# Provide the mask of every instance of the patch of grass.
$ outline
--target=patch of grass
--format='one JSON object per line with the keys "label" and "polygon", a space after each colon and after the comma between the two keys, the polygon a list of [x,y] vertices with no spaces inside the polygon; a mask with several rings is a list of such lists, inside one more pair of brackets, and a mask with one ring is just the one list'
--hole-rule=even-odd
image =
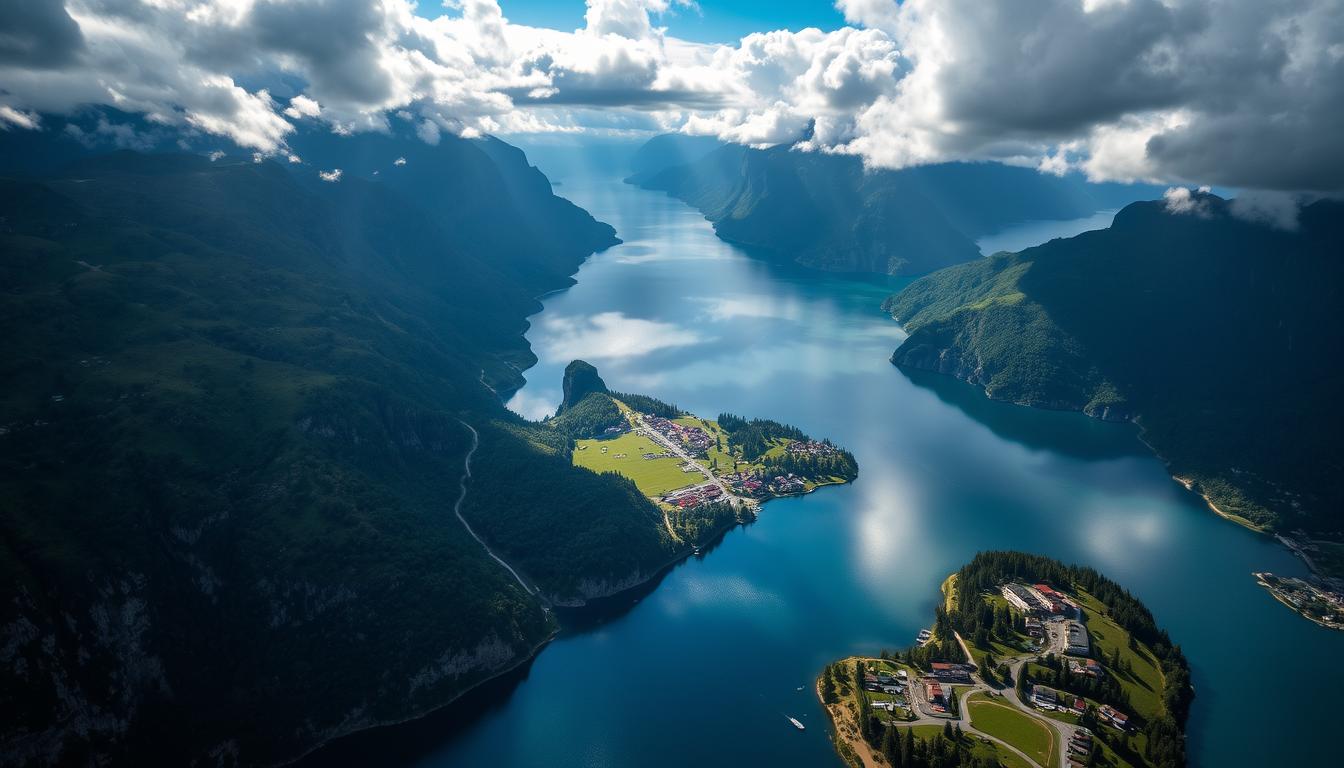
{"label": "patch of grass", "polygon": [[[1136,712],[1146,718],[1157,717],[1161,709],[1161,693],[1164,682],[1160,668],[1156,660],[1143,645],[1136,645],[1137,650],[1131,650],[1129,646],[1130,636],[1127,632],[1104,614],[1104,606],[1094,597],[1079,589],[1076,594],[1087,617],[1086,624],[1098,657],[1108,670],[1121,684]],[[1121,659],[1129,668],[1128,672],[1114,668],[1111,660],[1116,649],[1119,649]]]}
{"label": "patch of grass", "polygon": [[662,453],[664,448],[648,438],[629,432],[612,439],[592,439],[575,441],[573,464],[598,472],[616,472],[634,481],[639,490],[647,496],[655,498],[671,490],[704,482],[704,476],[698,472],[683,472],[680,468],[683,462],[677,458],[643,459],[645,453]]}
{"label": "patch of grass", "polygon": [[967,702],[967,707],[973,726],[1016,747],[1042,765],[1055,766],[1059,763],[1057,752],[1057,736],[1050,726],[1006,704],[997,702],[974,694]]}

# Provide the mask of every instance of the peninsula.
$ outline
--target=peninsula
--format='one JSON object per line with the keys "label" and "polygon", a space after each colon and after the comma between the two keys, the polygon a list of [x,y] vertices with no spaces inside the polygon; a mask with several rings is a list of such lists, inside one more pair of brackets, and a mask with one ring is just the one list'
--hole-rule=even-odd
{"label": "peninsula", "polygon": [[822,486],[848,482],[857,476],[858,466],[851,454],[827,440],[815,440],[797,428],[773,421],[722,414],[715,420],[702,418],[649,396],[610,392],[592,365],[578,359],[567,366],[564,383],[565,399],[556,416],[546,423],[571,437],[573,464],[600,474],[613,473],[631,481],[661,512],[667,533],[677,545],[699,548],[736,523],[752,520],[763,500],[806,493]]}
{"label": "peninsula", "polygon": [[1041,556],[1012,552],[983,552],[946,580],[933,627],[920,633],[918,644],[905,650],[845,658],[826,666],[816,684],[817,693],[832,720],[835,749],[845,763],[856,768],[880,766],[1005,766],[1009,768],[1055,768],[1091,766],[1122,768],[1172,768],[1185,765],[1184,725],[1193,695],[1187,661],[1139,600],[1093,569],[1066,565]]}

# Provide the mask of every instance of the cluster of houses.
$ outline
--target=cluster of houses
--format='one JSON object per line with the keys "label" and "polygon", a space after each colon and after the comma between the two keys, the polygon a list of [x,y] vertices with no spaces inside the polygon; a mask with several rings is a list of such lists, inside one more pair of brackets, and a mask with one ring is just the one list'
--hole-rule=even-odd
{"label": "cluster of houses", "polygon": [[1103,671],[1102,665],[1094,659],[1086,658],[1084,659],[1076,659],[1070,660],[1070,671],[1075,674],[1085,676],[1092,678],[1099,678]]}
{"label": "cluster of houses", "polygon": [[870,692],[877,692],[898,695],[905,693],[905,686],[908,681],[908,674],[904,669],[892,674],[886,671],[866,672],[863,679],[863,688]]}
{"label": "cluster of houses", "polygon": [[1073,713],[1080,716],[1086,712],[1087,706],[1085,700],[1079,697],[1060,693],[1048,687],[1034,684],[1030,698],[1031,703],[1040,709]]}
{"label": "cluster of houses", "polygon": [[837,453],[838,449],[833,445],[828,442],[821,441],[801,440],[794,440],[787,445],[785,449],[787,453],[794,454],[816,456],[825,456]]}
{"label": "cluster of houses", "polygon": [[973,665],[937,662],[930,664],[930,670],[924,677],[945,683],[968,684],[972,682],[970,674],[975,669]]}
{"label": "cluster of houses", "polygon": [[[1016,583],[1008,583],[1001,586],[1000,591],[1009,604],[1027,614],[1026,630],[1030,637],[1043,637],[1044,627],[1039,617],[1059,619],[1079,617],[1081,613],[1077,606],[1065,595],[1044,584],[1025,585]],[[1086,627],[1078,621],[1070,620],[1063,629],[1067,633],[1066,654],[1080,656],[1090,656],[1090,640]]]}
{"label": "cluster of houses", "polygon": [[[1039,684],[1033,686],[1029,699],[1030,703],[1040,709],[1051,711],[1070,712],[1081,717],[1089,708],[1084,698],[1058,692],[1048,687]],[[1098,719],[1107,724],[1124,732],[1129,726],[1129,716],[1110,705],[1102,705],[1096,709]],[[1078,729],[1085,733],[1086,729]]]}
{"label": "cluster of houses", "polygon": [[693,426],[684,426],[666,418],[644,414],[643,419],[645,424],[665,437],[684,445],[690,453],[702,455],[707,453],[709,448],[715,444],[715,438],[699,427]]}
{"label": "cluster of houses", "polygon": [[1104,705],[1098,708],[1098,717],[1104,722],[1122,731],[1127,730],[1129,725],[1129,717],[1124,713],[1108,705]]}
{"label": "cluster of houses", "polygon": [[930,670],[924,675],[922,680],[925,690],[925,695],[930,707],[937,713],[944,713],[948,711],[948,694],[952,684],[968,684],[972,682],[970,673],[975,669],[973,665],[938,662],[930,664]]}
{"label": "cluster of houses", "polygon": [[1074,731],[1069,744],[1069,760],[1071,768],[1081,768],[1086,765],[1092,749],[1092,733],[1085,728],[1080,727]]}
{"label": "cluster of houses", "polygon": [[660,499],[664,502],[674,505],[683,509],[692,508],[722,500],[724,491],[715,483],[709,482],[703,484],[669,492]]}
{"label": "cluster of houses", "polygon": [[763,496],[768,493],[783,495],[805,492],[806,488],[805,480],[791,473],[769,477],[759,473],[739,472],[734,474],[725,475],[721,478],[729,484],[735,492],[743,496],[756,497]]}
{"label": "cluster of houses", "polygon": [[949,702],[946,691],[941,683],[925,678],[924,682],[926,699],[933,710],[939,713],[946,713]]}

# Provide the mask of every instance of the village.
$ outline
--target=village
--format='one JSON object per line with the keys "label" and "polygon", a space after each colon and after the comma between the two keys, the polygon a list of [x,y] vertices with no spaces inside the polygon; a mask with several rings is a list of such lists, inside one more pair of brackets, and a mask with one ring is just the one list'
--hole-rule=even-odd
{"label": "village", "polygon": [[[1098,752],[1110,754],[1109,747],[1098,745],[1096,728],[1108,729],[1115,735],[1104,742],[1125,741],[1135,733],[1130,714],[1113,705],[1097,702],[1047,685],[1024,682],[1030,669],[1043,669],[1049,659],[1056,659],[1077,679],[1098,679],[1106,674],[1106,666],[1096,656],[1100,653],[1088,628],[1088,614],[1081,601],[1048,584],[1009,582],[999,585],[994,598],[1011,607],[1021,620],[1020,651],[999,656],[995,665],[1008,670],[1015,685],[1008,686],[982,673],[983,654],[977,663],[930,662],[919,666],[897,655],[878,658],[852,658],[838,664],[839,669],[854,663],[859,671],[859,685],[866,704],[889,727],[910,726],[918,733],[938,732],[938,728],[955,728],[954,734],[968,733],[990,747],[1013,754],[1005,766],[1020,758],[1036,768],[1080,768],[1095,764]],[[936,641],[932,630],[923,629],[916,640],[919,647]],[[969,659],[977,659],[961,636],[952,633]],[[849,745],[856,757],[864,758],[863,744],[853,740]],[[831,707],[832,720],[845,714]],[[862,765],[879,764],[874,756],[871,763],[860,758]]]}
{"label": "village", "polygon": [[[817,486],[837,481],[833,478],[810,478],[786,471],[769,472],[762,460],[747,462],[727,444],[729,435],[715,422],[688,416],[675,419],[626,409],[626,423],[607,427],[599,438],[575,441],[574,462],[598,471],[615,471],[628,476],[652,499],[664,505],[685,510],[727,502],[737,506],[753,506],[769,498],[806,493]],[[841,450],[828,441],[805,439],[781,439],[774,450],[784,457],[832,457]]]}

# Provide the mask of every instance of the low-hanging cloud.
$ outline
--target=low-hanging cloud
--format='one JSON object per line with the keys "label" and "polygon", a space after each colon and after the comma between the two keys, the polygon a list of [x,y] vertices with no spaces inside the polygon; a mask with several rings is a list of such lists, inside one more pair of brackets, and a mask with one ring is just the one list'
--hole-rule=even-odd
{"label": "low-hanging cloud", "polygon": [[1344,0],[904,0],[836,0],[848,24],[835,30],[763,30],[723,46],[677,40],[659,24],[669,14],[696,10],[677,0],[588,0],[583,28],[566,32],[511,24],[497,0],[453,0],[438,19],[417,17],[409,0],[15,0],[0,6],[0,129],[40,129],[39,115],[96,104],[145,115],[157,125],[224,136],[251,150],[281,154],[297,122],[314,121],[338,132],[386,130],[392,120],[409,120],[429,144],[445,132],[460,135],[593,129],[679,130],[751,145],[796,142],[799,149],[858,155],[870,166],[894,168],[953,160],[1000,160],[1056,173],[1080,171],[1095,179],[1141,180],[1330,194],[1344,186]]}

